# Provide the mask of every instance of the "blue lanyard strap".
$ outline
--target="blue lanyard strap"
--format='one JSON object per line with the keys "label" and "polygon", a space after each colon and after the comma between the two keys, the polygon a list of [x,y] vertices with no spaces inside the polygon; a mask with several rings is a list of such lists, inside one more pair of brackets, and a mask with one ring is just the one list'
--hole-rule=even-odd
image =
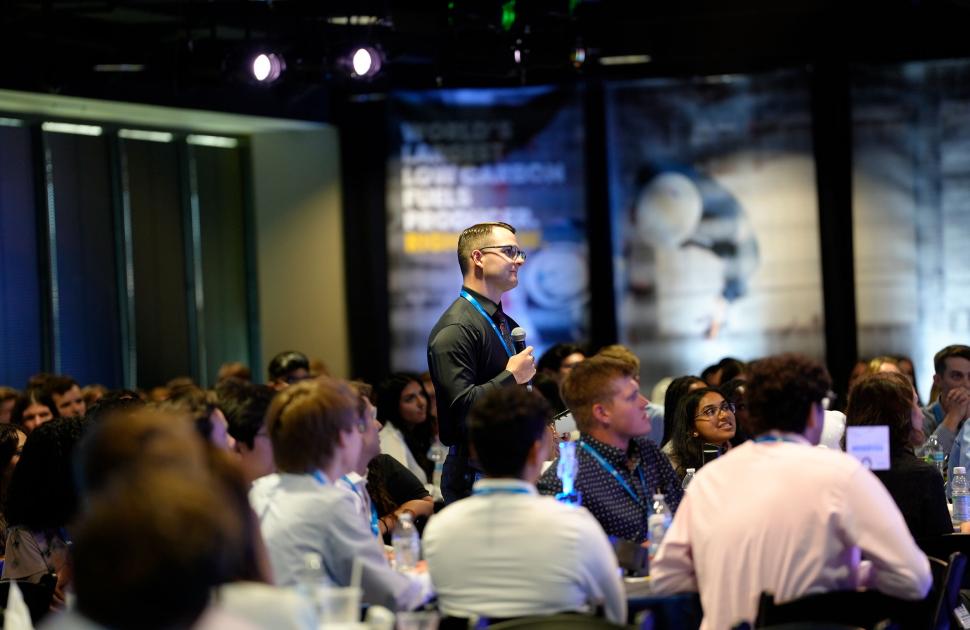
{"label": "blue lanyard strap", "polygon": [[370,511],[370,526],[372,531],[375,536],[380,536],[379,521],[377,510],[372,500],[368,501],[358,490],[357,485],[351,481],[347,475],[343,475],[342,479],[359,498],[366,503],[369,503]]}
{"label": "blue lanyard strap", "polygon": [[530,494],[530,490],[523,488],[509,488],[487,487],[485,488],[474,488],[472,494],[476,495],[511,494]]}
{"label": "blue lanyard strap", "polygon": [[323,486],[327,485],[327,479],[320,470],[314,470],[312,474],[314,478],[319,484]]}
{"label": "blue lanyard strap", "polygon": [[795,440],[793,440],[783,437],[771,435],[764,435],[756,438],[755,437],[753,441],[757,443],[783,442],[799,443]]}
{"label": "blue lanyard strap", "polygon": [[474,296],[473,296],[464,289],[461,289],[460,296],[469,302],[485,319],[490,325],[510,358],[514,354],[492,318],[488,316],[484,309]]}
{"label": "blue lanyard strap", "polygon": [[[604,470],[611,474],[620,485],[640,507],[646,508],[647,506],[644,500],[639,497],[630,486],[628,482],[624,479],[616,468],[612,465],[599,453],[584,441],[581,440],[577,443],[594,458]],[[641,466],[638,464],[636,468],[639,475],[644,492],[648,490]]]}

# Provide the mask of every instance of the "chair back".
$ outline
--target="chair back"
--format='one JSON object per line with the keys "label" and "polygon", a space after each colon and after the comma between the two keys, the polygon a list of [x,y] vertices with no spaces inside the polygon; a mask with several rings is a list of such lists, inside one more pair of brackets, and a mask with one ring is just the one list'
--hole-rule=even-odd
{"label": "chair back", "polygon": [[605,619],[590,616],[585,614],[573,613],[563,613],[559,614],[518,618],[488,625],[489,630],[615,630],[625,627],[613,623]]}
{"label": "chair back", "polygon": [[[970,534],[956,533],[928,538],[924,538],[917,541],[918,546],[930,557],[941,558],[948,558],[955,552],[959,552],[970,559]],[[961,586],[964,589],[970,589],[970,572],[965,572]]]}
{"label": "chair back", "polygon": [[910,617],[913,613],[913,603],[888,596],[873,590],[865,591],[833,591],[807,595],[798,599],[776,604],[771,593],[762,593],[759,602],[759,607],[754,627],[763,629],[790,624],[808,624],[813,625],[828,624],[870,629],[886,625],[889,620],[899,617]]}
{"label": "chair back", "polygon": [[[949,555],[949,561],[945,563],[936,558],[929,558],[934,575],[934,589],[930,592],[936,596],[933,600],[931,623],[930,627],[934,630],[948,630],[953,619],[954,611],[961,603],[960,590],[967,564],[967,557],[961,553],[955,552]],[[942,571],[939,565],[943,564]]]}

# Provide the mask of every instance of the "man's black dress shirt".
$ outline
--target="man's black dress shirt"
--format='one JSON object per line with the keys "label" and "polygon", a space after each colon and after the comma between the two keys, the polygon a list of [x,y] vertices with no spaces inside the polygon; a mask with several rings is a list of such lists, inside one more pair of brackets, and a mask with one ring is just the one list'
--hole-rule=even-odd
{"label": "man's black dress shirt", "polygon": [[[428,364],[437,399],[440,441],[448,445],[463,446],[466,439],[465,422],[469,409],[477,399],[492,389],[515,384],[514,376],[506,368],[509,356],[498,336],[487,320],[464,298],[459,296],[443,314],[430,333],[428,347]],[[478,302],[498,328],[503,322],[510,331],[518,325],[503,312],[500,305],[469,289],[465,288]]]}

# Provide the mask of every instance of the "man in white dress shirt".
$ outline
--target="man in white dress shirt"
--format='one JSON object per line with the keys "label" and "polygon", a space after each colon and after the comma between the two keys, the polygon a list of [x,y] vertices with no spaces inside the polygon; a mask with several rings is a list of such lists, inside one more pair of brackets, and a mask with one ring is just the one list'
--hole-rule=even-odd
{"label": "man in white dress shirt", "polygon": [[691,483],[651,568],[652,589],[658,593],[699,591],[704,614],[701,630],[720,630],[755,618],[761,592],[773,593],[777,602],[786,602],[812,593],[868,587],[901,599],[923,599],[933,582],[927,558],[915,544],[898,509],[882,483],[857,460],[839,451],[815,448],[822,430],[823,404],[831,380],[823,367],[811,359],[785,354],[751,363],[746,400],[756,437],[702,468]]}
{"label": "man in white dress shirt", "polygon": [[469,441],[486,476],[473,485],[472,496],[452,504],[431,519],[424,533],[425,555],[443,613],[454,616],[498,619],[572,611],[593,610],[602,606],[608,619],[620,623],[626,622],[626,600],[613,549],[598,522],[587,510],[558,503],[554,498],[538,496],[535,485],[552,438],[546,427],[552,412],[545,399],[522,388],[503,388],[489,392],[473,406],[468,419]]}
{"label": "man in white dress shirt", "polygon": [[427,575],[414,576],[398,573],[388,565],[381,542],[373,535],[370,524],[359,508],[358,500],[352,491],[335,483],[357,466],[362,444],[362,434],[367,430],[370,419],[358,398],[345,383],[325,377],[291,386],[276,396],[267,414],[267,423],[278,472],[256,480],[250,493],[250,500],[259,519],[277,585],[295,584],[309,552],[319,554],[327,577],[336,585],[348,587],[354,563],[359,562],[362,568],[363,601],[394,609],[411,609],[424,602],[431,593]]}

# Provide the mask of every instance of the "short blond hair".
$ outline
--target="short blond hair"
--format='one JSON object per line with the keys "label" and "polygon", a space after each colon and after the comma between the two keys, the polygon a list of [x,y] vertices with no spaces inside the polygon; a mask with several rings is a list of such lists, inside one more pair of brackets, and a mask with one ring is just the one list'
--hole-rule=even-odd
{"label": "short blond hair", "polygon": [[516,233],[516,229],[510,224],[502,222],[486,222],[473,225],[462,231],[459,237],[458,242],[457,253],[460,269],[463,276],[467,274],[470,269],[470,261],[472,252],[477,249],[485,245],[496,227],[507,230],[514,234]]}
{"label": "short blond hair", "polygon": [[620,378],[633,378],[636,374],[629,363],[607,356],[598,354],[593,357],[576,364],[565,379],[562,386],[562,395],[575,420],[577,428],[582,432],[587,432],[596,425],[592,410],[594,404],[602,403],[613,397],[617,393],[613,381]]}
{"label": "short blond hair", "polygon": [[277,467],[281,472],[301,474],[329,466],[333,458],[341,433],[353,430],[359,418],[359,407],[361,400],[345,382],[328,377],[319,378],[300,382],[281,391],[274,398],[267,413],[266,422]]}
{"label": "short blond hair", "polygon": [[627,346],[620,344],[615,344],[604,347],[596,355],[610,358],[628,364],[634,372],[634,377],[639,376],[641,364],[640,359]]}

